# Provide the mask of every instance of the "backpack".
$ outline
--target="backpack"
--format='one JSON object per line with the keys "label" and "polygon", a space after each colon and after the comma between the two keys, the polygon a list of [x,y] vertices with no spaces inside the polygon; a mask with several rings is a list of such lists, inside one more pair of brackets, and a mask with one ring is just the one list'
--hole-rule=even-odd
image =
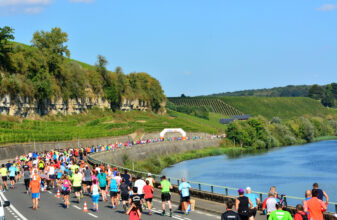
{"label": "backpack", "polygon": [[302,214],[298,212],[295,214],[298,214],[302,216],[302,220],[308,220],[308,216],[305,212],[305,214]]}

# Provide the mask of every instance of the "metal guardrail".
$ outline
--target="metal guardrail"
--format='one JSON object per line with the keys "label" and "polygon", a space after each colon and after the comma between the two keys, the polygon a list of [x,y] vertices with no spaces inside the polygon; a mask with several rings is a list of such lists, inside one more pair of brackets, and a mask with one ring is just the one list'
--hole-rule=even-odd
{"label": "metal guardrail", "polygon": [[[229,193],[229,191],[235,191],[235,193],[236,193],[239,188],[229,187],[211,184],[192,181],[186,181],[191,184],[192,187],[199,190],[200,191],[222,194],[228,196],[236,196],[236,194],[232,194]],[[131,174],[135,174],[137,176],[147,177],[147,172],[139,171],[131,169],[114,164],[110,163],[105,163],[107,162],[96,160],[90,156],[105,153],[114,150],[109,150],[107,151],[95,152],[88,155],[88,161],[93,164],[102,164],[105,166],[117,167],[118,171],[128,170]],[[265,199],[268,195],[268,193],[256,191],[252,191],[252,193],[258,194],[261,201],[263,201],[263,198],[265,195]],[[301,197],[291,196],[285,195],[285,199],[290,199],[303,201],[305,198]],[[180,178],[171,177],[167,177],[167,178],[170,182],[175,181],[179,186],[180,182]],[[156,181],[160,181],[160,179],[162,175],[158,174],[152,174],[152,176]],[[329,202],[328,206],[332,207],[332,204],[335,208],[335,213],[337,213],[337,203],[335,202]],[[214,190],[216,189],[220,189],[218,191]]]}

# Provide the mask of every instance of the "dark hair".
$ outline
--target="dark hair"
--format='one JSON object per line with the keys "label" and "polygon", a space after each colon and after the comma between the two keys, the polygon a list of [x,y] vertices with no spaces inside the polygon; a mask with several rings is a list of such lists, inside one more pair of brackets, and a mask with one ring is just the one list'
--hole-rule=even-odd
{"label": "dark hair", "polygon": [[133,193],[137,193],[138,189],[138,187],[133,187]]}
{"label": "dark hair", "polygon": [[314,187],[318,187],[318,183],[314,183],[313,186]]}
{"label": "dark hair", "polygon": [[317,189],[313,189],[312,192],[312,197],[318,197],[318,190]]}
{"label": "dark hair", "polygon": [[279,209],[277,208],[282,208],[282,204],[279,202],[276,203],[276,208]]}
{"label": "dark hair", "polygon": [[304,209],[302,205],[301,204],[297,204],[296,207],[296,209],[300,211],[304,211]]}
{"label": "dark hair", "polygon": [[240,195],[244,195],[244,191],[240,191],[239,194]]}
{"label": "dark hair", "polygon": [[228,200],[226,203],[227,210],[228,209],[232,209],[232,208],[234,204],[232,200]]}
{"label": "dark hair", "polygon": [[166,178],[166,176],[162,176],[161,179],[165,180]]}
{"label": "dark hair", "polygon": [[146,180],[146,185],[149,185],[149,180]]}

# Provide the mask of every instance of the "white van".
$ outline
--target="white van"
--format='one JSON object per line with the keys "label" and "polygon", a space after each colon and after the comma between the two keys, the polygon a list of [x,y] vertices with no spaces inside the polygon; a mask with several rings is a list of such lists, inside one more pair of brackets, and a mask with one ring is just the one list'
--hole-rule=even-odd
{"label": "white van", "polygon": [[3,204],[1,200],[0,201],[0,220],[5,220],[5,216],[4,207],[10,206],[10,202],[9,201],[5,201]]}

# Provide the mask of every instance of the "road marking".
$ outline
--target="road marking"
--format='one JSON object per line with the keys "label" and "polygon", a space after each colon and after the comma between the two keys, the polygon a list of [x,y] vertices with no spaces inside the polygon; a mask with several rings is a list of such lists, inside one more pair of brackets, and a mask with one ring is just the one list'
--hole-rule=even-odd
{"label": "road marking", "polygon": [[50,194],[52,194],[52,192],[48,191],[46,191]]}
{"label": "road marking", "polygon": [[[11,204],[10,207],[22,220],[27,220],[27,218],[26,218],[14,207],[15,206]],[[4,192],[0,192],[0,195],[4,201],[8,201],[4,194],[2,193]]]}
{"label": "road marking", "polygon": [[99,217],[91,213],[89,213],[87,214],[95,218],[97,218]]}
{"label": "road marking", "polygon": [[72,205],[73,207],[79,210],[81,210],[81,208],[75,205]]}

